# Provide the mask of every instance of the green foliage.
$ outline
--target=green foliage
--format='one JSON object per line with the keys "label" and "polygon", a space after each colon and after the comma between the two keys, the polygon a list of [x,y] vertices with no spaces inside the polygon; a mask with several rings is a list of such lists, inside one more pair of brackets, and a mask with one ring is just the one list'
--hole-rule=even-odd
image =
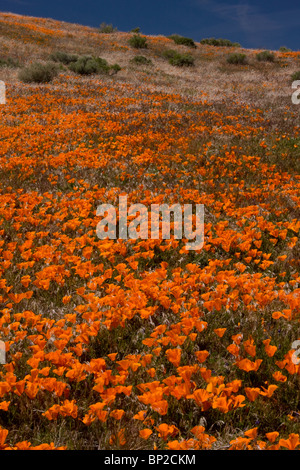
{"label": "green foliage", "polygon": [[69,63],[69,69],[74,72],[78,74],[84,75],[99,74],[116,74],[122,68],[117,64],[110,66],[104,58],[97,57],[85,55],[79,57],[76,62]]}
{"label": "green foliage", "polygon": [[57,65],[51,62],[45,63],[36,62],[24,68],[19,72],[19,79],[25,83],[47,83],[52,81],[58,74],[58,69]]}
{"label": "green foliage", "polygon": [[[80,56],[76,62],[72,62],[69,66],[70,70],[78,74],[84,75],[88,75],[97,73],[98,71],[98,64],[94,57],[90,56]],[[108,64],[107,67],[108,69]]]}
{"label": "green foliage", "polygon": [[175,42],[175,44],[188,46],[189,47],[196,48],[196,45],[193,39],[181,36],[177,34],[174,34],[168,37],[171,39]]}
{"label": "green foliage", "polygon": [[247,64],[247,58],[245,54],[237,53],[233,53],[229,55],[228,54],[227,61],[228,63],[237,65],[239,64],[243,65]]}
{"label": "green foliage", "polygon": [[275,61],[275,57],[274,53],[271,52],[267,50],[256,54],[256,57],[258,61],[269,62],[273,62]]}
{"label": "green foliage", "polygon": [[170,59],[174,57],[178,54],[179,54],[178,52],[172,49],[168,49],[163,52],[163,56],[167,59]]}
{"label": "green foliage", "polygon": [[212,38],[205,38],[200,41],[201,44],[211,45],[213,46],[232,47],[241,47],[239,43],[230,41],[231,40],[226,39],[218,38],[220,39]]}
{"label": "green foliage", "polygon": [[284,46],[281,46],[279,49],[280,52],[292,52],[292,50]]}
{"label": "green foliage", "polygon": [[114,64],[109,67],[109,71],[110,75],[114,75],[118,73],[121,69],[120,65],[116,63],[117,64]]}
{"label": "green foliage", "polygon": [[69,65],[69,64],[77,61],[79,57],[77,54],[69,54],[65,52],[61,51],[56,51],[49,56],[49,59],[56,62],[59,62],[65,65]]}
{"label": "green foliage", "polygon": [[111,24],[108,24],[104,22],[102,22],[98,30],[100,33],[109,34],[113,33],[118,31],[117,27],[115,27]]}
{"label": "green foliage", "polygon": [[134,34],[129,40],[129,45],[134,48],[140,49],[141,48],[147,48],[147,39],[139,34]]}
{"label": "green foliage", "polygon": [[141,31],[140,27],[135,27],[137,28],[133,28],[131,31],[131,33],[140,33]]}
{"label": "green foliage", "polygon": [[96,73],[102,73],[104,74],[109,73],[110,67],[108,63],[105,59],[98,57],[92,57],[92,59],[95,63],[96,65]]}
{"label": "green foliage", "polygon": [[[285,136],[272,142],[272,153],[268,154],[266,158],[269,165],[276,165],[281,171],[285,172],[289,172],[289,174],[295,174],[299,175],[300,169],[300,161],[299,154],[300,142],[300,138],[292,135],[293,136]],[[299,246],[300,249],[300,243]]]}
{"label": "green foliage", "polygon": [[151,59],[148,59],[147,57],[140,55],[138,55],[131,59],[132,64],[133,63],[139,65],[151,65],[152,63]]}
{"label": "green foliage", "polygon": [[9,57],[5,59],[0,58],[0,67],[9,67],[13,68],[18,67],[20,66],[19,62],[15,60],[10,57]]}
{"label": "green foliage", "polygon": [[169,49],[171,50],[168,50],[164,51],[163,56],[168,60],[171,65],[176,66],[182,67],[183,66],[193,66],[194,64],[194,57],[190,54],[182,54],[174,50]]}
{"label": "green foliage", "polygon": [[295,72],[294,72],[291,77],[292,81],[300,80],[300,70]]}

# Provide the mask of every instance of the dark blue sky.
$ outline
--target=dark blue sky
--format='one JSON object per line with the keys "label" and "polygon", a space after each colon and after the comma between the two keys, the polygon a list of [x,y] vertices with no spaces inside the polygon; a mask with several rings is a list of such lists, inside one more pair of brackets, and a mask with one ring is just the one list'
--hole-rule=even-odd
{"label": "dark blue sky", "polygon": [[300,3],[296,0],[292,1],[272,0],[243,0],[239,1],[201,0],[87,0],[0,0],[0,11],[10,12],[32,16],[50,18],[69,22],[98,27],[101,22],[111,23],[121,31],[129,31],[133,28],[139,26],[144,34],[160,34],[167,35],[176,33],[192,38],[198,42],[205,37],[227,38],[248,48],[260,48],[277,49],[281,46],[285,46],[295,50],[299,50]]}

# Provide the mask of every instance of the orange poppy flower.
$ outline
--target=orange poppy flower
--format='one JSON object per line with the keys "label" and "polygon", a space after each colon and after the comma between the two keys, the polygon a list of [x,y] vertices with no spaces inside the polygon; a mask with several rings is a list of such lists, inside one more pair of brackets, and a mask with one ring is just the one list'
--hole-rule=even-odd
{"label": "orange poppy flower", "polygon": [[163,423],[156,427],[156,428],[159,434],[158,434],[162,439],[166,441],[169,436],[173,436],[177,434],[180,431],[173,425],[169,425],[165,423]]}
{"label": "orange poppy flower", "polygon": [[238,368],[247,372],[252,371],[257,371],[260,366],[262,362],[262,360],[260,359],[258,359],[254,362],[253,362],[248,359],[243,359],[237,362]]}
{"label": "orange poppy flower", "polygon": [[286,382],[287,378],[286,376],[279,371],[277,371],[271,375],[274,377],[275,381],[276,380],[280,382]]}
{"label": "orange poppy flower", "polygon": [[290,450],[294,450],[300,445],[299,434],[295,434],[293,433],[291,434],[290,434],[288,439],[280,439],[279,441],[279,445],[280,447],[284,447]]}
{"label": "orange poppy flower", "polygon": [[113,353],[106,355],[108,356],[110,360],[115,361],[116,357],[118,353]]}
{"label": "orange poppy flower", "polygon": [[245,390],[246,395],[250,402],[251,400],[251,402],[255,401],[255,400],[260,393],[260,389],[258,388],[254,388],[246,387]]}
{"label": "orange poppy flower", "polygon": [[238,450],[247,449],[251,449],[251,446],[247,445],[252,441],[250,440],[252,439],[248,438],[239,437],[235,439],[231,441],[230,440],[231,448],[230,446],[229,450]]}
{"label": "orange poppy flower", "polygon": [[205,362],[206,358],[208,357],[210,353],[206,350],[201,350],[203,351],[196,351],[195,354],[199,362],[201,363]]}
{"label": "orange poppy flower", "polygon": [[180,363],[181,355],[181,350],[180,348],[176,348],[174,349],[170,349],[166,350],[166,355],[169,361],[176,367],[178,367]]}
{"label": "orange poppy flower", "polygon": [[275,441],[279,435],[279,433],[275,431],[276,432],[272,432],[266,433],[266,435],[267,439],[271,442],[275,442]]}
{"label": "orange poppy flower", "polygon": [[142,421],[144,420],[147,413],[147,411],[140,411],[132,417],[134,418],[132,419],[136,419]]}
{"label": "orange poppy flower", "polygon": [[260,395],[267,396],[267,397],[271,397],[276,389],[279,388],[275,385],[270,385],[269,384],[268,389],[267,389],[263,387],[262,386],[262,391],[260,391]]}
{"label": "orange poppy flower", "polygon": [[209,401],[213,394],[204,389],[198,389],[194,391],[193,394],[187,396],[187,398],[192,398],[196,401],[197,405],[203,408],[203,410],[207,410],[211,405]]}
{"label": "orange poppy flower", "polygon": [[216,397],[213,399],[212,406],[214,409],[216,408],[220,410],[221,412],[226,413],[229,411],[230,404],[230,400],[229,402],[226,397]]}
{"label": "orange poppy flower", "polygon": [[256,353],[256,349],[253,338],[250,336],[247,341],[244,341],[243,346],[245,350],[250,356],[255,357]]}
{"label": "orange poppy flower", "polygon": [[227,328],[216,328],[218,329],[214,329],[214,331],[217,335],[217,337],[218,335],[221,339],[225,333]]}
{"label": "orange poppy flower", "polygon": [[191,429],[191,433],[198,439],[202,439],[201,438],[205,430],[205,428],[204,427],[199,425],[200,426],[195,426]]}
{"label": "orange poppy flower", "polygon": [[125,413],[125,411],[123,410],[117,409],[119,410],[113,410],[110,412],[110,416],[117,420],[120,420],[123,416]]}
{"label": "orange poppy flower", "polygon": [[255,439],[257,436],[257,432],[258,428],[256,427],[254,428],[253,428],[244,432],[244,435],[252,439]]}
{"label": "orange poppy flower", "polygon": [[269,357],[273,357],[273,356],[277,350],[277,347],[275,346],[270,345],[271,340],[269,339],[265,340],[263,342],[264,346],[265,344],[265,349],[266,353]]}
{"label": "orange poppy flower", "polygon": [[139,433],[140,437],[141,437],[146,440],[148,439],[153,432],[151,429],[147,428],[144,429],[139,431]]}
{"label": "orange poppy flower", "polygon": [[283,312],[277,311],[272,313],[272,318],[274,319],[278,319],[283,316],[285,315],[281,313]]}
{"label": "orange poppy flower", "polygon": [[5,448],[5,444],[4,444],[7,437],[9,431],[5,429],[1,428],[0,429],[0,449],[4,449]]}
{"label": "orange poppy flower", "polygon": [[7,411],[10,403],[10,401],[2,401],[4,402],[0,402],[0,410],[2,410]]}
{"label": "orange poppy flower", "polygon": [[151,406],[154,411],[158,412],[162,416],[167,414],[168,406],[168,402],[165,400],[161,400],[151,403]]}
{"label": "orange poppy flower", "polygon": [[240,349],[239,346],[238,346],[234,343],[231,344],[226,348],[233,356],[238,357],[239,357],[239,353]]}

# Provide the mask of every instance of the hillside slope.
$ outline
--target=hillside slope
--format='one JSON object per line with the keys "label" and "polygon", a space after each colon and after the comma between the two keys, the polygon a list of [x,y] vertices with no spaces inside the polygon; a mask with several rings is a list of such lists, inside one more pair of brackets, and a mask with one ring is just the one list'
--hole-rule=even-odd
{"label": "hillside slope", "polygon": [[[135,49],[128,42],[134,33],[121,32],[102,34],[94,28],[0,12],[0,80],[5,81],[7,101],[0,106],[0,344],[6,346],[5,363],[0,365],[0,449],[195,449],[293,449],[299,447],[299,365],[295,354],[300,338],[299,318],[300,308],[300,164],[299,105],[292,103],[292,75],[300,69],[300,52],[275,52],[275,62],[259,62],[256,57],[257,51],[197,44],[193,49],[161,36],[146,36],[147,48]],[[201,250],[186,250],[187,239],[176,239],[173,232],[168,239],[135,238],[99,239],[97,206],[108,203],[119,210],[119,196],[127,196],[128,204],[144,204],[149,211],[152,204],[204,204],[204,244]],[[104,58],[109,65],[119,64],[121,71],[81,75],[60,62],[57,75],[48,83],[22,82],[20,72],[36,62],[48,63],[56,52]],[[164,54],[168,49],[193,56],[194,66],[172,66]],[[247,65],[228,64],[227,56],[236,52],[246,54]],[[139,54],[152,61],[146,65],[131,61]]]}

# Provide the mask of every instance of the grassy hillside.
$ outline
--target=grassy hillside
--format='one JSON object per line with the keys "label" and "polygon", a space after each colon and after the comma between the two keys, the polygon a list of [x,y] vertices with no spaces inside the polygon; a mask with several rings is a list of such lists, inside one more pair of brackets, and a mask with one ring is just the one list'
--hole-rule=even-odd
{"label": "grassy hillside", "polygon": [[[95,28],[44,19],[0,13],[0,80],[5,81],[7,102],[0,106],[0,336],[6,347],[6,364],[0,364],[0,449],[66,449],[295,449],[299,444],[299,366],[295,360],[293,343],[300,338],[299,318],[300,308],[300,161],[299,106],[291,103],[293,76],[300,68],[300,52],[274,52],[274,61],[259,61],[256,54],[261,51],[196,43],[196,48],[178,44],[170,37],[137,35],[146,39],[146,47],[138,49],[129,44],[135,33],[117,32],[105,35]],[[96,215],[97,207],[106,202],[118,208],[119,196],[127,194],[129,204],[201,204],[205,206],[205,237],[203,249],[189,252],[185,247],[186,240],[171,239],[100,240],[95,231],[101,217]],[[58,54],[88,56],[99,69],[90,74],[80,74],[80,68],[57,60]],[[51,80],[43,84],[24,80],[37,62],[56,72]],[[245,54],[244,64],[227,62],[230,54]]]}

